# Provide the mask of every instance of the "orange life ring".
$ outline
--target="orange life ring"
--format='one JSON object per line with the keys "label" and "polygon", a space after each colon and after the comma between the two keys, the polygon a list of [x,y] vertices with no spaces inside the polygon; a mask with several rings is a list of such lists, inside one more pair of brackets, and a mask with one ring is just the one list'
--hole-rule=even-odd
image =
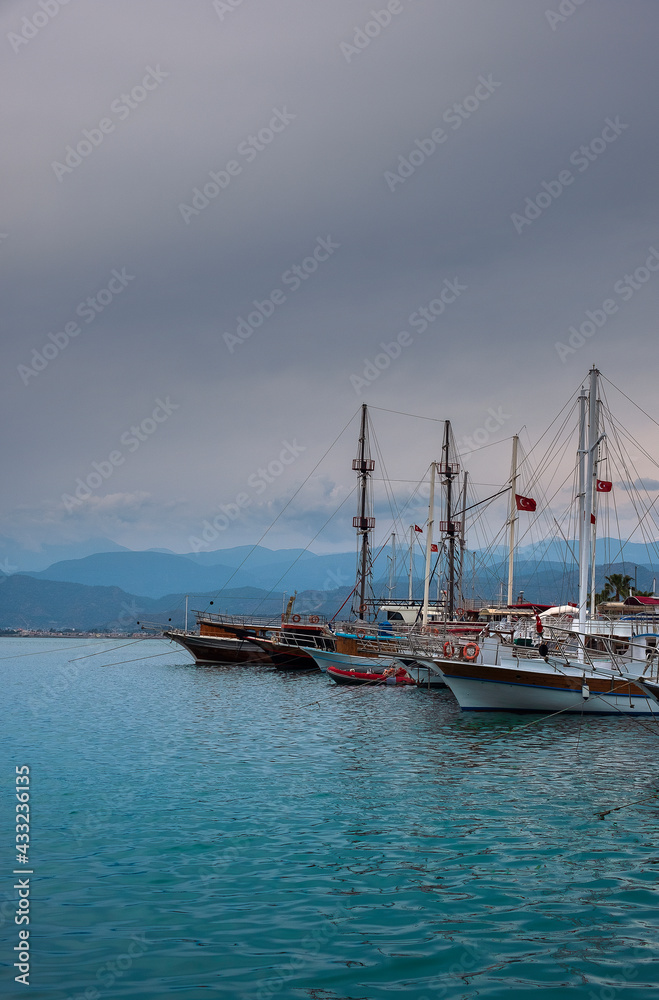
{"label": "orange life ring", "polygon": [[439,634],[439,629],[435,628],[432,628],[431,631],[432,634],[437,635]]}
{"label": "orange life ring", "polygon": [[301,620],[301,616],[297,614],[292,616],[291,621],[294,623],[299,623]]}
{"label": "orange life ring", "polygon": [[361,604],[359,608],[359,613],[364,613],[368,611],[368,605],[366,604]]}
{"label": "orange life ring", "polygon": [[465,612],[463,608],[457,608],[454,613],[457,616],[463,616]]}
{"label": "orange life ring", "polygon": [[445,657],[449,659],[453,657],[455,653],[455,648],[450,641],[446,641],[443,646],[443,652]]}
{"label": "orange life ring", "polygon": [[363,631],[360,631],[356,632],[356,638],[361,639],[367,638],[366,637],[366,633]]}
{"label": "orange life ring", "polygon": [[[480,652],[480,649],[477,643],[471,642],[466,644],[463,648],[462,653],[464,659],[469,661],[473,660],[477,657]],[[472,652],[468,652],[469,649]]]}
{"label": "orange life ring", "polygon": [[314,615],[313,615],[309,617],[309,622],[312,624],[318,624],[320,620],[318,616]]}

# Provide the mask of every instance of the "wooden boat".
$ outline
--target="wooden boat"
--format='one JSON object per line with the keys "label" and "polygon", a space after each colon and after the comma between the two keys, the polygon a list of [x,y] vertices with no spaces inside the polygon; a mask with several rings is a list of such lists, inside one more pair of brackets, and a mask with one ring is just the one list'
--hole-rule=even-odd
{"label": "wooden boat", "polygon": [[255,636],[253,641],[269,658],[277,670],[295,670],[316,671],[320,668],[309,651],[310,648],[326,651],[333,650],[335,641],[334,636],[323,622],[319,622],[319,616],[309,616],[317,621],[283,622],[277,632],[270,638]]}
{"label": "wooden boat", "polygon": [[198,613],[199,632],[174,629],[165,631],[163,635],[180,645],[193,656],[197,664],[231,663],[236,664],[271,664],[270,656],[253,640],[261,633],[267,630],[257,626],[233,624],[229,625],[219,621],[219,616],[204,616]]}
{"label": "wooden boat", "polygon": [[316,646],[320,649],[332,649],[334,639],[323,618],[317,615],[293,615],[290,620],[279,621],[196,612],[199,632],[172,629],[164,632],[164,636],[184,647],[195,658],[195,662],[204,664],[217,663],[266,664],[281,670],[317,670],[317,664],[304,647]]}

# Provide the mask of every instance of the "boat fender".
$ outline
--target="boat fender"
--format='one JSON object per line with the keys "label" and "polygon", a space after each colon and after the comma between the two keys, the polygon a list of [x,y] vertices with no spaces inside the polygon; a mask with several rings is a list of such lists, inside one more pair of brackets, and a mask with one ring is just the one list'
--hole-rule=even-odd
{"label": "boat fender", "polygon": [[462,653],[464,659],[469,661],[473,660],[477,657],[480,652],[480,649],[477,643],[471,642],[466,644],[463,648]]}
{"label": "boat fender", "polygon": [[455,653],[455,648],[451,642],[448,641],[443,644],[443,652],[445,657],[449,659],[453,657]]}
{"label": "boat fender", "polygon": [[588,700],[590,693],[588,685],[584,681],[582,684],[582,696],[584,700]]}

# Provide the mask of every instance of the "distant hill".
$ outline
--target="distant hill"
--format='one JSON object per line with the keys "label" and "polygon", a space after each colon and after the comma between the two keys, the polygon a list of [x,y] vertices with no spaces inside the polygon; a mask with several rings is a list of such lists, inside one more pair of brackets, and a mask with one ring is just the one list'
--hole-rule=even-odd
{"label": "distant hill", "polygon": [[[355,579],[356,560],[354,551],[319,556],[302,549],[271,550],[261,546],[238,546],[229,549],[183,555],[161,550],[133,551],[116,546],[113,551],[93,552],[80,558],[57,561],[44,570],[16,573],[11,562],[0,563],[0,627],[72,627],[95,631],[121,619],[123,623],[142,614],[167,620],[173,607],[177,625],[182,625],[183,594],[190,594],[190,608],[205,609],[214,598],[214,609],[240,614],[280,612],[284,596],[298,591],[298,609],[332,615],[350,591]],[[523,590],[524,600],[551,603],[576,602],[578,590],[577,571],[573,558],[566,558],[566,542],[524,547],[515,558],[514,601]],[[470,553],[465,563],[464,596],[489,603],[506,594],[507,556],[504,550],[493,553],[476,552],[476,574],[472,577]],[[606,575],[616,572],[635,576],[639,590],[651,590],[659,568],[648,563],[646,546],[636,543],[624,549],[639,560],[597,565],[596,588],[600,591]],[[388,549],[383,549],[374,570],[374,594],[387,599]],[[398,577],[393,597],[407,598],[407,555],[399,548],[397,562]],[[423,554],[420,547],[415,556],[413,594],[417,600],[422,594]],[[437,579],[431,581],[431,599],[437,599]],[[601,539],[602,551],[610,553],[613,544]],[[29,581],[41,589],[29,588]]]}
{"label": "distant hill", "polygon": [[4,536],[0,536],[0,569],[4,568],[4,572],[38,572],[58,561],[83,558],[92,554],[110,552],[126,552],[131,551],[107,538],[94,538],[80,542],[58,545],[46,545],[33,549]]}
{"label": "distant hill", "polygon": [[78,560],[69,560],[57,563],[42,572],[28,574],[37,579],[84,584],[90,586],[114,586],[129,592],[154,599],[173,592],[198,592],[219,591],[235,572],[231,585],[236,587],[253,585],[253,580],[250,575],[223,565],[205,566],[197,565],[187,557],[153,551],[138,552],[125,551],[94,554]]}
{"label": "distant hill", "polygon": [[[225,551],[228,561],[225,565],[216,561],[221,553],[200,553],[199,558],[151,550],[141,552],[127,551],[99,553],[81,559],[61,561],[42,571],[28,574],[36,579],[85,584],[91,586],[115,586],[134,594],[155,598],[174,592],[218,592],[229,583],[232,589],[246,586],[287,591],[313,589],[328,591],[353,583],[355,575],[355,556],[352,552],[328,556],[318,556],[303,550],[286,550],[274,551],[262,548],[242,547]],[[237,569],[249,554],[243,566]]]}
{"label": "distant hill", "polygon": [[143,606],[145,602],[115,587],[89,587],[78,584],[37,580],[25,575],[19,574],[5,578],[0,589],[0,627],[7,628],[44,629],[71,628],[94,631],[105,628],[111,631],[132,631],[136,629],[135,621],[139,614],[154,611],[153,602],[148,602],[149,608]]}
{"label": "distant hill", "polygon": [[[184,623],[184,594],[171,594],[157,600],[147,598],[126,592],[117,587],[101,587],[36,579],[30,576],[18,574],[3,578],[0,587],[0,628],[13,628],[42,630],[68,628],[86,631],[135,631],[139,629],[137,621],[158,621],[164,626],[182,627]],[[224,593],[221,602],[217,601],[209,608],[214,595],[193,595],[190,599],[190,626],[194,625],[193,609],[218,611],[239,614],[259,613],[280,616],[283,594],[270,594],[254,588],[238,588]]]}
{"label": "distant hill", "polygon": [[[598,564],[605,565],[624,562],[631,564],[655,566],[659,573],[659,541],[652,543],[626,542],[621,544],[620,540],[606,537],[596,539],[596,560]],[[521,562],[536,562],[540,560],[569,564],[573,562],[572,553],[578,553],[578,543],[575,539],[568,542],[560,539],[545,539],[531,545],[521,546],[517,549],[516,556]],[[507,547],[501,545],[492,550],[494,555],[503,561],[507,558]],[[483,554],[487,550],[478,550],[477,557]]]}
{"label": "distant hill", "polygon": [[[156,600],[129,593],[117,587],[102,587],[37,579],[27,575],[17,574],[9,577],[0,577],[0,628],[15,629],[53,630],[71,628],[82,631],[139,631],[141,624],[153,622],[165,627],[183,628],[184,623],[185,594],[172,593]],[[195,627],[194,610],[243,615],[257,614],[278,620],[286,597],[280,592],[269,593],[257,588],[244,587],[226,590],[219,599],[213,594],[189,594],[189,627]],[[340,608],[352,588],[343,588],[331,592],[307,591],[299,592],[295,607],[298,613],[316,613],[330,617]]]}
{"label": "distant hill", "polygon": [[319,557],[307,550],[298,548],[273,550],[260,546],[252,546],[247,545],[232,548],[205,552],[182,554],[201,565],[216,565],[220,564],[234,568],[240,565],[244,560],[248,559],[250,568],[269,566],[273,564],[291,565],[295,560],[312,560]]}

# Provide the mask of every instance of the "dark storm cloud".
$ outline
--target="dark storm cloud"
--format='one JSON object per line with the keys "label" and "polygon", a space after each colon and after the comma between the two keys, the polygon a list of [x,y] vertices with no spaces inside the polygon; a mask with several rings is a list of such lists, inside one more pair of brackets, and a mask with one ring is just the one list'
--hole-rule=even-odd
{"label": "dark storm cloud", "polygon": [[[656,246],[656,6],[640,1],[549,5],[543,0],[369,3],[244,0],[233,6],[200,1],[183,7],[171,0],[101,3],[47,1],[4,4],[1,14],[3,92],[12,98],[5,124],[4,208],[0,220],[0,277],[5,305],[4,450],[12,475],[5,484],[6,533],[102,535],[136,547],[161,544],[184,550],[202,523],[240,495],[253,471],[276,460],[285,442],[296,438],[306,449],[241,516],[240,529],[250,541],[301,484],[364,398],[377,405],[451,419],[461,441],[481,428],[491,408],[508,413],[505,438],[524,424],[537,435],[595,360],[636,398],[651,397],[659,275],[634,279]],[[345,437],[320,471],[326,478],[281,517],[281,538],[307,540],[349,489],[353,439]],[[420,478],[439,441],[432,424],[416,428],[386,424],[391,476]],[[150,417],[156,399],[170,395],[179,409],[132,453],[122,451],[121,437]],[[118,449],[125,459],[77,508],[63,509],[61,497]],[[508,460],[495,450],[479,456],[483,482],[505,480]],[[465,288],[448,304],[446,288]]]}

